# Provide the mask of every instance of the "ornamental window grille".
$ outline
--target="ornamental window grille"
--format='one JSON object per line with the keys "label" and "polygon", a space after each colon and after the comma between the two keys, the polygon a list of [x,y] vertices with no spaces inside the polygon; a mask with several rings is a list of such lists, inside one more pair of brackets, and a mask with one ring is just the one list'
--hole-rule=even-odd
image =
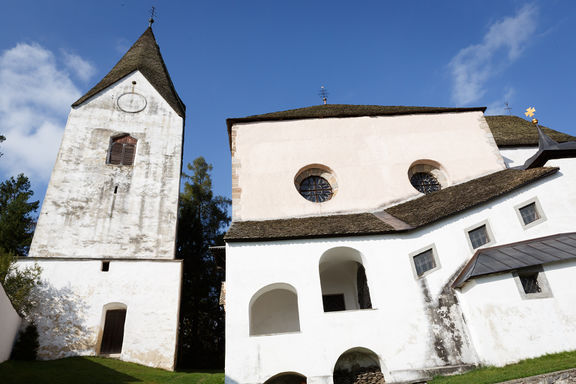
{"label": "ornamental window grille", "polygon": [[137,140],[129,135],[124,135],[118,137],[112,138],[109,151],[108,160],[108,164],[119,165],[133,165]]}
{"label": "ornamental window grille", "polygon": [[413,187],[417,190],[422,193],[427,194],[440,190],[441,186],[438,180],[432,173],[426,172],[416,172],[410,177],[410,181]]}
{"label": "ornamental window grille", "polygon": [[469,238],[473,249],[474,248],[475,249],[481,246],[490,242],[490,240],[486,226],[487,225],[483,225],[479,227],[472,230],[468,232]]}
{"label": "ornamental window grille", "polygon": [[527,225],[541,218],[540,217],[535,201],[519,209],[520,214],[522,218],[524,225]]}
{"label": "ornamental window grille", "polygon": [[324,202],[330,200],[333,194],[332,187],[328,181],[324,178],[320,176],[310,176],[301,181],[299,188],[299,193],[305,198],[310,201],[319,203],[320,202]]}
{"label": "ornamental window grille", "polygon": [[539,284],[538,279],[538,272],[528,274],[520,274],[518,275],[525,293],[528,294],[540,293],[542,290]]}
{"label": "ornamental window grille", "polygon": [[435,268],[436,268],[436,263],[432,248],[423,252],[413,256],[413,260],[416,271],[418,277],[420,277],[426,272]]}

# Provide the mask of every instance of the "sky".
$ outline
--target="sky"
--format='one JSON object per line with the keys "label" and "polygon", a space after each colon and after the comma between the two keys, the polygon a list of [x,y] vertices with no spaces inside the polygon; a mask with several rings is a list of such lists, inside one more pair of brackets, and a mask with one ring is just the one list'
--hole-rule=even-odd
{"label": "sky", "polygon": [[[573,111],[576,104],[576,2],[567,0],[527,1],[508,0],[384,1],[309,1],[263,1],[105,0],[93,1],[63,0],[41,1],[20,0],[3,3],[0,27],[0,131],[7,139],[0,147],[0,180],[22,173],[29,177],[37,199],[43,199],[71,105],[103,77],[147,28],[150,8],[155,6],[157,15],[153,30],[176,89],[187,107],[184,165],[203,155],[213,166],[213,186],[216,194],[230,197],[231,193],[230,156],[225,119],[322,104],[319,87],[326,86],[329,103],[428,106],[487,106],[487,114],[512,114],[522,116],[526,108],[534,106],[541,124],[576,136]],[[505,110],[506,101],[512,109]]]}

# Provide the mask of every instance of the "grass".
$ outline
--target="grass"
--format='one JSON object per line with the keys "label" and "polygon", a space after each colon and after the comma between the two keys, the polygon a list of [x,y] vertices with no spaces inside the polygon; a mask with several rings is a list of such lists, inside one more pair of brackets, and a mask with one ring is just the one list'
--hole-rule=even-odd
{"label": "grass", "polygon": [[461,375],[453,376],[437,377],[428,384],[490,384],[547,373],[576,367],[576,351],[547,355],[537,358],[524,360],[517,363],[498,368],[496,367],[486,367],[477,369]]}
{"label": "grass", "polygon": [[97,357],[74,357],[51,361],[6,361],[0,365],[0,383],[5,384],[26,384],[30,383],[39,384],[126,384],[132,383],[147,384],[224,384],[224,373],[211,371],[201,372],[197,371],[191,372],[186,371],[172,372],[117,360]]}

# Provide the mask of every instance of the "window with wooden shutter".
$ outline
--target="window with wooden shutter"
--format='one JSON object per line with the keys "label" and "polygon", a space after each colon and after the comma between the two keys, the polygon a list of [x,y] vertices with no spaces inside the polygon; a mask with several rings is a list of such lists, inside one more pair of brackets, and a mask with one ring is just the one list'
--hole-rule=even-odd
{"label": "window with wooden shutter", "polygon": [[124,135],[113,138],[111,141],[108,159],[108,164],[119,165],[133,165],[134,161],[137,140],[129,135]]}

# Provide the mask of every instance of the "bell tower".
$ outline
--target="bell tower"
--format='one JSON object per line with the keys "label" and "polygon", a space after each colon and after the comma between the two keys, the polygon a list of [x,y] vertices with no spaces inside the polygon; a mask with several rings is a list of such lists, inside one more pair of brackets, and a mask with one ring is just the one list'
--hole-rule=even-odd
{"label": "bell tower", "polygon": [[[36,316],[40,339],[39,358],[49,359],[81,354],[112,355],[128,361],[169,369],[173,368],[177,334],[180,290],[181,261],[174,259],[185,108],[172,82],[150,26],[103,79],[72,105],[60,148],[45,197],[28,257],[19,263],[29,263],[32,258],[40,265],[45,283],[44,298]],[[57,300],[69,300],[66,321],[53,306]],[[54,329],[70,329],[74,336],[56,335]]]}

